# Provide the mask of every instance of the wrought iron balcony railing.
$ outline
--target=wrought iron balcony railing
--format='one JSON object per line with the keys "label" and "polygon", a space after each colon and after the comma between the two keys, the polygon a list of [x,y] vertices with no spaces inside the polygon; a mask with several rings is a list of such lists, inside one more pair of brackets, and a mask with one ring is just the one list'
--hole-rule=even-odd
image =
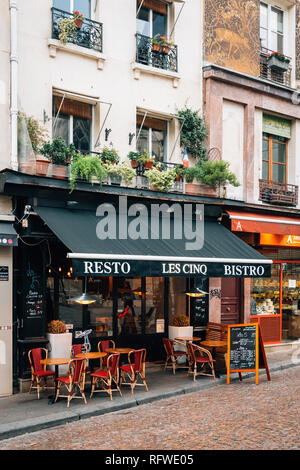
{"label": "wrought iron balcony railing", "polygon": [[266,203],[279,205],[290,206],[298,206],[298,186],[290,184],[277,183],[277,182],[259,179],[259,200],[260,200]]}
{"label": "wrought iron balcony railing", "polygon": [[260,77],[286,86],[291,86],[291,73],[292,69],[291,65],[291,58],[285,57],[290,60],[290,62],[286,67],[286,71],[283,67],[285,66],[282,62],[282,68],[278,68],[277,66],[272,64],[268,58],[268,56],[274,52],[266,48],[261,47],[260,54]]}
{"label": "wrought iron balcony railing", "polygon": [[[74,35],[67,38],[67,42],[69,42],[86,48],[93,49],[102,53],[103,49],[103,24],[89,19],[85,19],[82,24],[81,28],[78,28]],[[52,39],[59,39],[60,30],[59,25],[59,20],[66,18],[73,18],[73,14],[56,8],[52,8]]]}
{"label": "wrought iron balcony railing", "polygon": [[158,51],[153,50],[152,43],[150,42],[151,38],[140,34],[136,34],[136,61],[142,64],[158,68],[175,72],[179,71],[178,70],[178,60],[177,47],[176,45],[168,47],[168,52],[163,52],[161,49]]}

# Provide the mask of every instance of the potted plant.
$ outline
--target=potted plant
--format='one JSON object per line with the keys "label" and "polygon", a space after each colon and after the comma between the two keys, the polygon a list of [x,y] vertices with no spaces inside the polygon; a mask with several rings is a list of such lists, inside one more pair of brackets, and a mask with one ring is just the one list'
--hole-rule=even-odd
{"label": "potted plant", "polygon": [[146,171],[145,170],[144,176],[148,178],[149,180],[151,189],[159,191],[168,192],[169,192],[172,187],[173,186],[176,175],[175,169],[169,170],[165,170],[161,171],[155,167],[151,169]]}
{"label": "potted plant", "polygon": [[36,157],[36,175],[41,176],[46,176],[48,172],[48,169],[50,164],[50,160],[45,157],[43,157],[42,155]]}
{"label": "potted plant", "polygon": [[182,178],[184,173],[184,169],[182,165],[178,164],[177,166],[176,164],[175,171],[175,175],[176,173],[175,180],[176,182],[180,182]]}
{"label": "potted plant", "polygon": [[267,55],[267,61],[268,65],[272,70],[277,71],[284,72],[288,70],[290,62],[289,58],[283,54],[279,52],[273,52]]}
{"label": "potted plant", "polygon": [[95,178],[101,187],[102,182],[107,176],[107,169],[101,160],[97,156],[85,155],[78,153],[73,159],[71,165],[70,174],[71,172],[70,180],[70,184],[71,192],[74,190],[76,181],[80,178],[85,180],[90,183],[93,184]]}
{"label": "potted plant", "polygon": [[140,152],[136,151],[130,151],[127,156],[128,159],[130,160],[132,168],[136,168],[138,167],[141,155]]}
{"label": "potted plant", "polygon": [[58,21],[59,35],[59,39],[61,43],[65,44],[68,42],[75,42],[75,37],[78,29],[74,21],[74,18],[62,18]]}
{"label": "potted plant", "polygon": [[[48,329],[47,336],[49,343],[49,358],[70,357],[70,353],[72,342],[72,333],[67,332],[65,323],[61,321],[57,320],[52,320],[48,325]],[[65,372],[62,367],[60,372],[65,373],[67,372],[67,366],[65,366]]]}
{"label": "potted plant", "polygon": [[234,173],[229,170],[230,163],[226,161],[222,160],[214,161],[207,160],[202,162],[198,170],[198,177],[201,182],[209,186],[215,190],[218,189],[218,197],[225,197],[221,195],[221,188],[223,187],[225,193],[227,184],[233,185],[235,187],[241,186]]}
{"label": "potted plant", "polygon": [[161,52],[167,54],[169,52],[169,48],[173,46],[174,46],[174,42],[173,42],[165,36],[160,36],[160,46]]}
{"label": "potted plant", "polygon": [[110,178],[111,184],[120,185],[122,181],[123,180],[126,186],[130,186],[132,183],[136,175],[136,172],[124,162],[123,162],[116,165],[108,164],[104,164],[105,167],[107,171],[107,173]]}
{"label": "potted plant", "polygon": [[77,28],[80,29],[84,20],[83,14],[80,14],[79,11],[74,11],[73,14],[74,22]]}
{"label": "potted plant", "polygon": [[113,164],[118,163],[120,159],[118,154],[116,150],[113,148],[104,147],[101,153],[100,152],[100,157],[103,163],[109,163],[113,165]]}
{"label": "potted plant", "polygon": [[74,144],[67,145],[62,137],[55,137],[52,142],[48,142],[44,143],[41,149],[41,153],[52,162],[52,176],[58,178],[66,178],[66,166],[71,160],[73,156],[77,153],[75,149]]}
{"label": "potted plant", "polygon": [[139,161],[144,164],[145,170],[152,169],[155,161],[155,157],[151,157],[145,149],[144,152],[141,156],[140,155]]}
{"label": "potted plant", "polygon": [[18,112],[18,153],[20,160],[19,166],[22,172],[46,176],[50,162],[48,159],[40,155],[40,147],[45,143],[48,136],[48,132],[46,128],[42,126],[37,119],[32,116],[28,116],[23,112]]}
{"label": "potted plant", "polygon": [[149,41],[152,45],[153,52],[154,51],[155,51],[159,52],[160,50],[161,43],[160,34],[156,34],[154,37],[149,39]]}

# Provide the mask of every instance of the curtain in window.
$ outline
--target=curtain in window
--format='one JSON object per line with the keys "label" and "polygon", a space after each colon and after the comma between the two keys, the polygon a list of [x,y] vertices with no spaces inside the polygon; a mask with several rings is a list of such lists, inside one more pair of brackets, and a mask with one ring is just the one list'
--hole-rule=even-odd
{"label": "curtain in window", "polygon": [[[151,9],[156,12],[165,15],[167,15],[167,5],[164,3],[158,0],[144,0],[142,7],[143,5],[143,7]],[[142,0],[138,0],[139,4],[143,1]]]}
{"label": "curtain in window", "polygon": [[92,118],[91,111],[91,106],[88,104],[77,101],[64,98],[61,108],[60,107],[60,106],[62,99],[62,97],[55,97],[55,111],[57,112],[59,108],[60,108],[60,113],[63,114],[72,115],[81,118],[87,119],[91,119]]}
{"label": "curtain in window", "polygon": [[[145,121],[144,122],[143,127],[146,127],[161,131],[166,131],[166,121],[159,119],[150,117],[146,117]],[[141,115],[137,115],[137,125],[141,125],[143,122],[144,117]]]}

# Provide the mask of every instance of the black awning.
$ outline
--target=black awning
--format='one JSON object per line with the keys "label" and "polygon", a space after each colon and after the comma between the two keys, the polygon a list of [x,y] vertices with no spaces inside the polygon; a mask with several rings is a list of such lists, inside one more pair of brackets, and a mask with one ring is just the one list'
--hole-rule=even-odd
{"label": "black awning", "polygon": [[140,217],[140,229],[147,234],[147,238],[132,239],[124,236],[124,231],[135,218],[126,216],[126,222],[116,213],[116,231],[105,239],[98,239],[97,232],[100,217],[96,215],[96,207],[92,210],[58,208],[37,206],[35,210],[53,232],[66,246],[72,252],[67,256],[72,259],[73,271],[75,275],[90,276],[171,276],[183,276],[192,277],[196,276],[219,277],[270,277],[271,262],[228,230],[214,219],[207,218],[204,223],[203,240],[203,246],[199,249],[186,249],[187,238],[176,239],[174,235],[174,218],[170,222],[170,232],[172,236],[167,239],[160,232],[159,237],[153,238],[153,229],[150,216]]}
{"label": "black awning", "polygon": [[16,246],[18,245],[17,234],[11,222],[1,221],[0,222],[0,246],[10,246],[8,247]]}

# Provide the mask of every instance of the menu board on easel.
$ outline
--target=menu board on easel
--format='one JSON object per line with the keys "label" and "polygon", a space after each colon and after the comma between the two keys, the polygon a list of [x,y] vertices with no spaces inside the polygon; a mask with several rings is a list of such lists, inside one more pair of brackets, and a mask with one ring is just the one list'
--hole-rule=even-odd
{"label": "menu board on easel", "polygon": [[268,379],[270,381],[270,376],[265,352],[260,329],[259,324],[250,324],[244,324],[228,325],[228,335],[227,358],[227,384],[230,384],[230,374],[235,372],[239,373],[240,380],[242,380],[242,372],[255,372],[256,380],[257,385],[259,382],[259,369],[265,367]]}

